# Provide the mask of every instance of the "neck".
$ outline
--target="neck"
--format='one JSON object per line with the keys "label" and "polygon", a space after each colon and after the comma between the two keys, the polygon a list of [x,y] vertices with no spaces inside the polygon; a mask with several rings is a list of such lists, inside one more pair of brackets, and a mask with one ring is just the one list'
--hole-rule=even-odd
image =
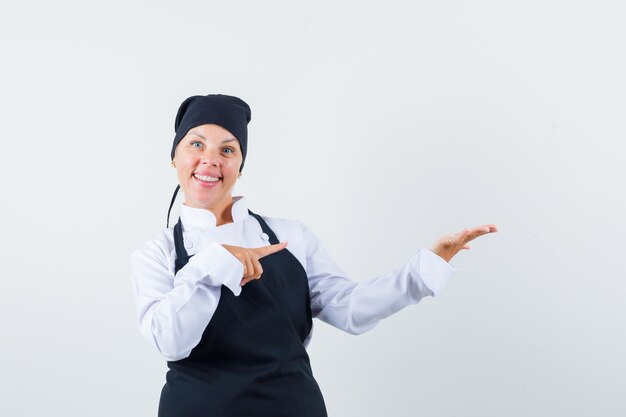
{"label": "neck", "polygon": [[214,215],[216,219],[216,226],[220,226],[224,224],[231,223],[233,222],[232,209],[234,202],[231,196],[227,201],[220,205],[215,207],[209,208],[209,209]]}
{"label": "neck", "polygon": [[216,226],[220,226],[224,224],[233,223],[232,211],[232,207],[233,203],[231,200],[231,203],[226,207],[221,210],[211,210],[215,216],[216,218]]}

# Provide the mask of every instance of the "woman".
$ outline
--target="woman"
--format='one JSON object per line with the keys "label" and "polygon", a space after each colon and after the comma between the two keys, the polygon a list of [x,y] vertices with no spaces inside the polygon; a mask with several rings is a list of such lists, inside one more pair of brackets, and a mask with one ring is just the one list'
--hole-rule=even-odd
{"label": "woman", "polygon": [[169,368],[159,404],[159,417],[215,416],[326,416],[326,411],[321,393],[313,377],[306,349],[311,333],[313,316],[354,335],[373,328],[383,318],[425,297],[436,295],[455,270],[447,262],[472,239],[497,230],[495,224],[478,227],[439,239],[430,250],[420,250],[404,265],[394,272],[361,284],[349,280],[334,262],[313,233],[299,221],[260,216],[250,211],[244,197],[233,197],[231,193],[244,165],[247,151],[247,125],[251,117],[250,107],[239,98],[223,95],[191,96],[180,105],[175,123],[175,135],[171,156],[185,198],[178,222],[132,254],[133,285],[140,330],[168,361]]}

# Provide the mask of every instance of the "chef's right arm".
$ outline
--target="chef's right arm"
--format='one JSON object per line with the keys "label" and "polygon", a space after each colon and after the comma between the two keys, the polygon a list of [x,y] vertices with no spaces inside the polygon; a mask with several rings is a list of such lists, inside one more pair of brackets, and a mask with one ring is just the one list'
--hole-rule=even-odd
{"label": "chef's right arm", "polygon": [[131,264],[133,291],[136,305],[138,321],[141,332],[160,353],[169,361],[176,361],[187,357],[200,340],[219,303],[222,285],[226,286],[236,295],[240,295],[243,272],[243,264],[219,243],[213,242],[190,258],[189,262],[175,275],[165,250],[155,240],[145,244],[132,254]]}

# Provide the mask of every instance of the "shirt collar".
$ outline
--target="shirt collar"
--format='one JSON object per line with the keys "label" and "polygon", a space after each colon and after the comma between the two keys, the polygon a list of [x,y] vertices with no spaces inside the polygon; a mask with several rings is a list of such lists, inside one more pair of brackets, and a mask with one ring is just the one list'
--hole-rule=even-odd
{"label": "shirt collar", "polygon": [[[207,227],[212,228],[216,227],[216,217],[211,211],[206,209],[189,207],[183,203],[180,210],[180,217],[182,222],[185,227]],[[233,196],[233,203],[231,211],[234,223],[245,220],[248,216],[248,211],[247,204],[243,196]]]}

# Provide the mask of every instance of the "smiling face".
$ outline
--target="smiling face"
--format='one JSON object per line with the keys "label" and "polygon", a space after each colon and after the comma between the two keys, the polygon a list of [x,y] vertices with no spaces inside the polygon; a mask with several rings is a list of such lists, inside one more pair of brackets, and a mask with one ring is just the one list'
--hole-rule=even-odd
{"label": "smiling face", "polygon": [[212,124],[205,124],[191,129],[176,147],[174,162],[177,172],[179,183],[184,193],[186,206],[207,209],[213,212],[217,219],[230,215],[229,209],[232,204],[232,189],[237,179],[242,161],[242,155],[239,143],[235,137],[227,130],[218,125]]}

